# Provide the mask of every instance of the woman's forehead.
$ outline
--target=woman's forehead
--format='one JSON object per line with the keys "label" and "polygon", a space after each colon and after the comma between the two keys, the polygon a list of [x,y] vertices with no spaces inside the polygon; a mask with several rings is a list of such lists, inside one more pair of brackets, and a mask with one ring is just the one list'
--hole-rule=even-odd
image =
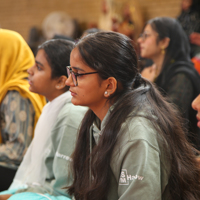
{"label": "woman's forehead", "polygon": [[74,48],[71,53],[70,56],[70,62],[71,60],[75,61],[79,61],[79,63],[81,59],[82,61],[82,59],[79,52],[78,48]]}
{"label": "woman's forehead", "polygon": [[77,71],[78,70],[83,71],[87,71],[92,69],[91,67],[86,64],[80,54],[78,49],[76,48],[72,50],[70,57],[70,64],[72,69]]}
{"label": "woman's forehead", "polygon": [[152,27],[151,24],[147,24],[144,29],[144,31],[150,31],[148,32],[152,31],[150,32],[154,31],[155,32]]}

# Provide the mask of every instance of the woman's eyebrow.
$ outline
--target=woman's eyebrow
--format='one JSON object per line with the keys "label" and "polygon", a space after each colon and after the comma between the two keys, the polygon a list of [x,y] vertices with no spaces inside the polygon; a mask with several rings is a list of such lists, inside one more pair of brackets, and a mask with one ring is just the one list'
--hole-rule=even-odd
{"label": "woman's eyebrow", "polygon": [[74,70],[75,70],[79,71],[77,70],[82,71],[84,72],[84,70],[78,67],[72,66],[70,67]]}
{"label": "woman's eyebrow", "polygon": [[43,67],[44,67],[43,64],[36,60],[35,61],[37,64],[42,66]]}

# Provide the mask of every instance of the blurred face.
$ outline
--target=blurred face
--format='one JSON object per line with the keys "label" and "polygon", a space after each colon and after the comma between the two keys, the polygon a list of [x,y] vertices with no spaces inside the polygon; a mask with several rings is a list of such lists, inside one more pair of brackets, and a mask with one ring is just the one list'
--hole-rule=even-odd
{"label": "blurred face", "polygon": [[35,65],[28,69],[29,77],[29,83],[30,85],[29,90],[32,92],[40,94],[45,96],[49,101],[53,100],[54,96],[54,95],[56,91],[55,87],[57,82],[56,79],[52,79],[51,76],[52,71],[46,59],[46,55],[44,50],[42,49],[40,49],[37,54],[35,60]]}
{"label": "blurred face", "polygon": [[140,53],[141,57],[146,58],[152,59],[157,56],[161,54],[161,49],[160,42],[157,42],[158,33],[153,30],[150,24],[147,24],[141,37],[137,40],[139,44],[140,48]]}
{"label": "blurred face", "polygon": [[191,7],[193,0],[182,0],[182,10],[185,11],[186,11]]}
{"label": "blurred face", "polygon": [[[75,105],[87,106],[94,111],[95,110],[105,105],[106,99],[104,96],[104,92],[106,91],[106,87],[103,80],[102,81],[97,72],[96,74],[92,74],[77,76],[77,80],[78,84],[79,85],[75,86],[72,80],[72,76],[70,75],[66,82],[66,85],[70,86],[70,90],[72,97],[72,103]],[[76,48],[71,52],[70,59],[70,63],[72,71],[76,74],[95,72],[95,70],[91,68],[83,62],[81,57],[77,48]]]}
{"label": "blurred face", "polygon": [[192,105],[193,109],[197,111],[197,115],[196,116],[198,121],[197,125],[200,129],[200,95],[198,95],[194,101],[193,100]]}

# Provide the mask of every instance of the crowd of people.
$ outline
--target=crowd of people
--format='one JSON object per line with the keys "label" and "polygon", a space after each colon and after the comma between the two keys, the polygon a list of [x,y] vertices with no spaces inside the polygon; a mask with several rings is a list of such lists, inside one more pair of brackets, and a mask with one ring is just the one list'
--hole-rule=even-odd
{"label": "crowd of people", "polygon": [[[36,200],[50,199],[55,200],[118,200],[132,199],[193,200],[200,200],[200,77],[191,59],[191,44],[181,22],[183,12],[178,19],[167,17],[157,17],[147,21],[140,36],[137,41],[139,48],[139,54],[131,38],[119,32],[101,30],[96,28],[86,30],[76,42],[63,35],[57,35],[37,46],[37,50],[33,52],[20,34],[10,30],[0,29],[0,143],[0,200],[19,200],[23,199]],[[150,60],[151,65],[140,70],[140,59]]]}

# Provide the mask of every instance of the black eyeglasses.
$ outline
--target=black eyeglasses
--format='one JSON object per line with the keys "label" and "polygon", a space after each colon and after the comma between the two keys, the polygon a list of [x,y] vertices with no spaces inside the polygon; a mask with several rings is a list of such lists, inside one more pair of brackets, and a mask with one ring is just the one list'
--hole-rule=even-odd
{"label": "black eyeglasses", "polygon": [[75,86],[79,86],[78,85],[77,77],[79,76],[92,74],[99,73],[97,72],[82,73],[77,73],[73,72],[71,66],[67,66],[66,68],[67,70],[68,78],[70,75],[71,74],[73,82]]}

